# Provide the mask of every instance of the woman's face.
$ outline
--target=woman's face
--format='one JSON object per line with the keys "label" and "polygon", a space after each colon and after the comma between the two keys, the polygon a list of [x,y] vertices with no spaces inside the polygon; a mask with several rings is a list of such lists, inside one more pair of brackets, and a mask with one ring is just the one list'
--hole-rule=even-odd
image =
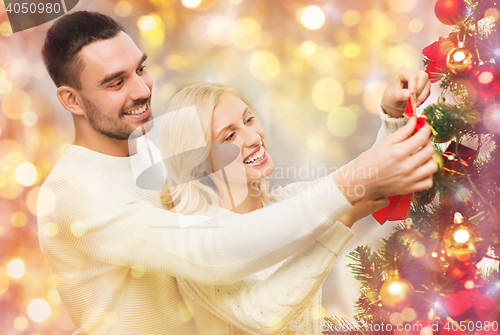
{"label": "woman's face", "polygon": [[223,94],[218,104],[214,110],[212,125],[212,143],[227,143],[236,145],[240,150],[244,165],[248,182],[259,180],[269,176],[274,169],[274,165],[271,158],[265,149],[263,145],[265,141],[265,133],[261,125],[249,107],[239,98],[231,94]]}

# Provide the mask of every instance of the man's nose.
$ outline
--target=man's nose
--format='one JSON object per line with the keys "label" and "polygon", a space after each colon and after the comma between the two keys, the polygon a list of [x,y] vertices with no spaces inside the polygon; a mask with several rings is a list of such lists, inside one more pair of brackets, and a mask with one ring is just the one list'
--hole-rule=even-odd
{"label": "man's nose", "polygon": [[133,76],[133,85],[131,85],[131,91],[130,96],[132,100],[137,100],[144,99],[148,98],[151,94],[151,92],[150,88],[146,83],[140,76],[136,74],[136,75]]}

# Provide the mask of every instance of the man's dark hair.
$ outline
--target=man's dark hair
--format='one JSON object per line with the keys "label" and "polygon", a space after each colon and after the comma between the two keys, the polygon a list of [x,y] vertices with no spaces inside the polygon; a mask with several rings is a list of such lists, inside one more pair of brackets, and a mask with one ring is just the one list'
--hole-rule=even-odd
{"label": "man's dark hair", "polygon": [[122,25],[110,17],[101,13],[85,11],[76,11],[76,12],[62,16],[47,31],[42,51],[42,57],[47,70],[50,76],[57,87],[64,85],[72,87],[79,90],[81,87],[80,74],[83,69],[84,65],[83,61],[78,54],[83,47],[97,41],[109,39],[114,37],[120,32],[125,30]]}

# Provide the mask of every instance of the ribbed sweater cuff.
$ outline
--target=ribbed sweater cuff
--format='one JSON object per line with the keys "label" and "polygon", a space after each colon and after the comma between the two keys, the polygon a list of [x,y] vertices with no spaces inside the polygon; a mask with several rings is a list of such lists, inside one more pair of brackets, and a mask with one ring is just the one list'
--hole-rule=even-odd
{"label": "ribbed sweater cuff", "polygon": [[333,180],[332,176],[329,176],[316,185],[313,186],[302,192],[303,194],[303,198],[308,209],[315,222],[325,222],[325,219],[331,225],[343,215],[354,207],[345,197]]}
{"label": "ribbed sweater cuff", "polygon": [[340,255],[343,250],[354,236],[354,232],[349,228],[345,226],[342,222],[336,221],[333,226],[320,236],[317,240],[320,243],[326,248],[336,255]]}
{"label": "ribbed sweater cuff", "polygon": [[382,99],[380,99],[377,104],[377,110],[380,118],[382,122],[382,126],[379,132],[377,137],[377,141],[394,132],[403,126],[408,122],[408,118],[403,116],[399,118],[395,118],[390,116],[391,115],[386,114],[381,106]]}

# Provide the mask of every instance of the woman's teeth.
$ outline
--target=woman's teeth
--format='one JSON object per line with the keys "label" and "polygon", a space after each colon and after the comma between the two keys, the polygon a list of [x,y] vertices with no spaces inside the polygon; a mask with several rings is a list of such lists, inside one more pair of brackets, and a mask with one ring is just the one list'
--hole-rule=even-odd
{"label": "woman's teeth", "polygon": [[258,162],[264,157],[265,149],[261,146],[260,150],[249,158],[244,161],[245,164],[257,163]]}
{"label": "woman's teeth", "polygon": [[130,115],[137,115],[142,114],[145,110],[147,106],[147,104],[146,104],[141,108],[137,109],[131,112],[125,113],[123,114]]}

